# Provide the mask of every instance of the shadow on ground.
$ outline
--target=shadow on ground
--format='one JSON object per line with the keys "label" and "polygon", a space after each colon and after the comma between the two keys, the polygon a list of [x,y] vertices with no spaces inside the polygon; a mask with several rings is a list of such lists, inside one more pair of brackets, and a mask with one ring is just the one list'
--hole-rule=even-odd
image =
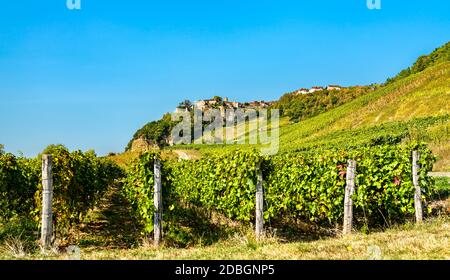
{"label": "shadow on ground", "polygon": [[[120,186],[114,186],[108,190],[97,207],[87,215],[84,223],[80,228],[77,239],[77,244],[81,247],[95,247],[99,249],[124,249],[137,247],[143,243],[144,239],[151,241],[149,237],[146,238],[140,234],[142,228],[133,215],[131,206],[128,201],[124,198],[120,191]],[[210,213],[201,209],[193,207],[184,207],[178,205],[175,209],[164,214],[164,242],[167,246],[174,247],[188,247],[194,245],[210,245],[220,240],[228,237],[238,231],[238,226],[232,226],[228,223],[212,222]]]}
{"label": "shadow on ground", "polygon": [[127,200],[122,196],[119,186],[112,186],[103,197],[99,205],[94,210],[90,212],[81,228],[78,240],[79,246],[84,247],[94,246],[108,248],[112,249],[117,248],[123,249],[137,246],[141,237],[139,233],[139,226],[132,214],[131,207]]}
{"label": "shadow on ground", "polygon": [[[120,186],[112,186],[103,197],[100,204],[88,215],[79,233],[77,240],[80,247],[95,247],[99,249],[120,249],[135,248],[141,244],[145,237],[140,234],[141,228],[132,214],[131,206],[121,193]],[[234,222],[216,213],[189,205],[181,204],[164,214],[164,242],[166,246],[183,248],[183,247],[211,245],[236,234],[245,235],[253,231],[251,223],[240,223]],[[333,237],[340,234],[339,226],[324,225],[320,226],[315,223],[308,223],[298,220],[287,220],[274,223],[267,221],[265,225],[269,237],[273,236],[282,242],[306,242]],[[432,210],[431,216],[450,214],[450,201],[449,196],[450,184],[448,178],[437,179],[435,192],[429,205]],[[355,225],[362,222],[355,218]],[[377,231],[384,229],[371,228],[371,230]]]}

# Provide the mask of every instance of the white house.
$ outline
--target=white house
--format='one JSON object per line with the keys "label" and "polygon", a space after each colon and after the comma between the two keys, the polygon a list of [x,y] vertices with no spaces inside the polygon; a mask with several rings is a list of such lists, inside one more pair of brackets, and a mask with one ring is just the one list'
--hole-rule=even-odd
{"label": "white house", "polygon": [[296,93],[297,95],[300,94],[305,94],[309,93],[309,89],[303,88],[299,89]]}
{"label": "white house", "polygon": [[341,86],[337,85],[329,85],[327,88],[327,90],[331,91],[335,90],[339,91],[343,88]]}
{"label": "white house", "polygon": [[309,91],[309,93],[313,93],[318,91],[322,91],[324,88],[319,86],[316,86],[312,87]]}

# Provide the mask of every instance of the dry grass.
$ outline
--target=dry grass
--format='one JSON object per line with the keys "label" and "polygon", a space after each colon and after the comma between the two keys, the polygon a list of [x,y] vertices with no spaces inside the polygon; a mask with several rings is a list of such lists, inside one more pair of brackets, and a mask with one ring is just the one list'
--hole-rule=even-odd
{"label": "dry grass", "polygon": [[[128,168],[132,163],[132,162],[140,156],[141,152],[132,151],[128,151],[123,153],[110,155],[107,157],[123,168]],[[162,159],[176,159],[180,158],[180,153],[181,155],[185,154],[188,157],[192,159],[197,159],[201,157],[201,152],[194,150],[186,150],[176,149],[172,150],[171,148],[167,148],[167,149],[162,151]]]}
{"label": "dry grass", "polygon": [[[418,259],[422,260],[437,259],[443,259],[450,260],[450,219],[447,215],[428,220],[421,225],[407,224],[381,232],[365,235],[357,232],[350,236],[344,236],[308,242],[281,243],[276,237],[271,236],[259,244],[250,233],[236,236],[208,247],[194,247],[186,249],[166,248],[157,249],[148,244],[134,249],[102,249],[95,247],[81,248],[81,258],[87,260],[114,260],[118,259],[129,260],[159,260],[163,259],[170,260],[176,259],[185,260],[205,260],[209,259],[218,260],[269,260],[273,259],[280,260],[361,260],[368,259],[403,260]],[[57,255],[44,255],[40,254],[28,255],[21,258],[34,259],[70,259],[70,255],[64,252]],[[0,259],[17,258],[12,255],[5,255],[2,251]]]}
{"label": "dry grass", "polygon": [[130,152],[128,151],[120,154],[116,154],[108,156],[109,159],[113,161],[120,166],[124,168],[125,168],[131,164],[134,159],[138,158],[139,154],[138,152]]}
{"label": "dry grass", "polygon": [[8,236],[5,240],[3,245],[0,249],[0,253],[1,255],[10,256],[13,258],[17,259],[21,259],[26,257],[27,256],[26,247],[27,247],[20,236]]}
{"label": "dry grass", "polygon": [[440,144],[435,144],[431,145],[431,148],[434,154],[438,155],[438,159],[434,166],[434,170],[437,171],[441,171],[450,172],[450,141],[449,143],[438,145]]}
{"label": "dry grass", "polygon": [[[281,243],[275,238],[270,238],[259,244],[251,236],[236,236],[228,240],[212,246],[186,249],[179,249],[165,248],[158,250],[153,248],[109,251],[99,251],[93,250],[85,251],[82,257],[88,259],[204,259],[233,260],[237,259],[262,260],[270,259],[293,260],[301,260],[332,259],[343,260],[376,259],[450,259],[450,218],[436,218],[421,225],[407,225],[381,232],[365,235],[357,233],[351,236],[332,238],[309,242]],[[379,256],[373,254],[377,248],[382,252]]]}

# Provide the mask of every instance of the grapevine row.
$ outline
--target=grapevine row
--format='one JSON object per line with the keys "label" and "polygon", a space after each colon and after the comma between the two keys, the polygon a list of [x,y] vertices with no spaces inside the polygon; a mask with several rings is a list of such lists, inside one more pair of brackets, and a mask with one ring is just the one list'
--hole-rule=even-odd
{"label": "grapevine row", "polygon": [[[354,200],[356,221],[360,224],[376,226],[404,220],[414,215],[414,188],[412,180],[411,150],[420,150],[421,154],[420,163],[421,167],[419,176],[424,201],[431,195],[432,179],[427,174],[432,168],[434,157],[429,149],[422,145],[405,145],[368,147],[350,151],[334,150],[325,150],[313,153],[295,153],[263,158],[258,153],[237,151],[224,155],[213,155],[192,161],[163,160],[163,200],[165,219],[170,221],[174,208],[189,205],[203,208],[220,213],[228,218],[238,221],[253,222],[255,218],[255,205],[256,183],[258,168],[262,168],[264,183],[264,216],[266,223],[278,224],[286,220],[305,220],[324,225],[335,225],[342,222],[347,162],[351,158],[358,162]],[[156,154],[148,153],[141,156],[129,171],[124,187],[125,192],[140,217],[146,233],[153,232],[153,162]]]}

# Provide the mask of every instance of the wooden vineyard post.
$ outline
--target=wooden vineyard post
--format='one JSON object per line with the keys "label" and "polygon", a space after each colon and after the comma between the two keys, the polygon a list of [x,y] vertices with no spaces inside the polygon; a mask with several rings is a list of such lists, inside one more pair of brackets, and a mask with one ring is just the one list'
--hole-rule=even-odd
{"label": "wooden vineyard post", "polygon": [[421,197],[421,190],[419,182],[419,177],[418,175],[420,167],[419,168],[418,162],[420,157],[420,153],[417,151],[413,151],[412,168],[413,184],[415,188],[414,203],[415,208],[416,222],[420,224],[423,220],[423,213]]}
{"label": "wooden vineyard post", "polygon": [[264,234],[264,215],[263,211],[264,201],[263,180],[263,178],[262,171],[260,166],[258,166],[257,173],[256,195],[256,227],[255,232],[257,240],[259,240],[263,238]]}
{"label": "wooden vineyard post", "polygon": [[161,191],[162,187],[161,176],[161,163],[159,159],[155,158],[154,163],[154,205],[155,209],[154,216],[154,246],[158,247],[162,238],[162,230],[163,232],[162,223],[162,196]]}
{"label": "wooden vineyard post", "polygon": [[43,188],[42,195],[42,215],[41,238],[41,244],[44,249],[48,249],[51,245],[52,241],[52,235],[53,231],[52,226],[52,204],[53,190],[52,167],[52,155],[43,155],[42,160],[42,184]]}
{"label": "wooden vineyard post", "polygon": [[356,165],[356,161],[352,160],[349,160],[348,163],[346,179],[345,197],[344,206],[344,218],[343,233],[344,235],[351,234],[352,230],[353,208],[353,202],[352,197],[354,193],[355,187],[355,179]]}

